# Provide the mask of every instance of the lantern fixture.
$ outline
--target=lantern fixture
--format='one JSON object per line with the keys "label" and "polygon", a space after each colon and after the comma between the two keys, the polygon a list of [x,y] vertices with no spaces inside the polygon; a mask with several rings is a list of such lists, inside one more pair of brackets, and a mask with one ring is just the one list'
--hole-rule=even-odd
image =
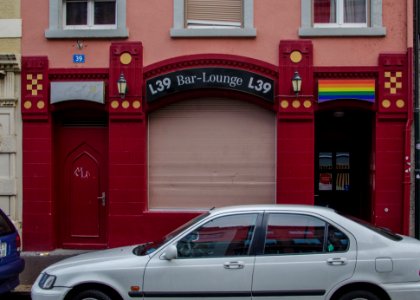
{"label": "lantern fixture", "polygon": [[293,90],[297,96],[301,90],[302,80],[302,79],[297,71],[295,71],[292,80],[292,84]]}
{"label": "lantern fixture", "polygon": [[124,98],[126,94],[128,89],[127,88],[127,82],[125,78],[123,73],[121,73],[119,78],[117,82],[118,92],[121,98]]}

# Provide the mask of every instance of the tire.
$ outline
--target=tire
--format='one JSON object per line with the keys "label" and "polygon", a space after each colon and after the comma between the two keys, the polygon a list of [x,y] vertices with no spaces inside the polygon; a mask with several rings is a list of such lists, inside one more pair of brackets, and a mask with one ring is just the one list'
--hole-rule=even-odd
{"label": "tire", "polygon": [[84,290],[86,291],[82,291],[74,296],[72,299],[73,300],[112,300],[112,298],[110,296],[103,292],[98,290]]}
{"label": "tire", "polygon": [[371,292],[362,290],[355,290],[357,291],[352,291],[345,294],[338,299],[340,300],[381,300],[377,295]]}

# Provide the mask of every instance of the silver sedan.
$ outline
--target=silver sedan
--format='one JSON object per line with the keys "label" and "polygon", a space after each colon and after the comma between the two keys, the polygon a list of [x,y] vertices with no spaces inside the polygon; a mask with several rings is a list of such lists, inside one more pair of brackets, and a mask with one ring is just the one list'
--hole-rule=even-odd
{"label": "silver sedan", "polygon": [[241,206],[213,209],[203,214],[156,242],[87,253],[61,261],[47,268],[40,274],[32,288],[32,300],[59,299],[74,300],[162,299],[249,299],[314,300],[318,299],[341,300],[411,300],[420,299],[420,241],[400,235],[340,215],[330,209],[311,206],[287,205],[270,205],[266,206]]}

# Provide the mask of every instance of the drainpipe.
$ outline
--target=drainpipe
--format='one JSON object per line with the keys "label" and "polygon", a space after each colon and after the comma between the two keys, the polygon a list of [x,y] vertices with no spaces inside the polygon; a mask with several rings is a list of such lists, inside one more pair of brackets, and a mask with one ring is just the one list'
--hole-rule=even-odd
{"label": "drainpipe", "polygon": [[420,237],[420,170],[420,122],[419,91],[419,22],[420,10],[419,6],[418,1],[414,1],[414,68],[414,117],[415,147],[414,151],[415,167],[415,179],[414,196],[415,218],[415,237],[419,239]]}

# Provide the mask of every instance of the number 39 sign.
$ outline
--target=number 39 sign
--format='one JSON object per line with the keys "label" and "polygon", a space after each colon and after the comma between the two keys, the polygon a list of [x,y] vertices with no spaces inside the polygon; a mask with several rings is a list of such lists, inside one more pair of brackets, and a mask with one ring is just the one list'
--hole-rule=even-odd
{"label": "number 39 sign", "polygon": [[73,57],[73,63],[85,63],[85,55],[83,54],[74,54]]}

